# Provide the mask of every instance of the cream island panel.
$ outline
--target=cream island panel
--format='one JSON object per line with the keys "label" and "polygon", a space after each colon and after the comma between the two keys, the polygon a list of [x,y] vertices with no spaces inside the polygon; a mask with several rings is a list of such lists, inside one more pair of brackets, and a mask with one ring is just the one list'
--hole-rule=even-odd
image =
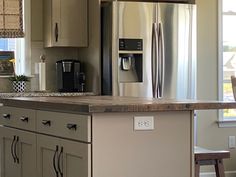
{"label": "cream island panel", "polygon": [[[166,112],[144,113],[123,113],[101,114],[93,114],[93,121],[92,128],[93,146],[92,150],[93,158],[92,162],[93,170],[93,176],[100,177],[162,177],[193,177],[193,120],[193,112],[189,111],[181,111],[177,112]],[[134,116],[154,116],[154,130],[142,131],[134,130]]]}

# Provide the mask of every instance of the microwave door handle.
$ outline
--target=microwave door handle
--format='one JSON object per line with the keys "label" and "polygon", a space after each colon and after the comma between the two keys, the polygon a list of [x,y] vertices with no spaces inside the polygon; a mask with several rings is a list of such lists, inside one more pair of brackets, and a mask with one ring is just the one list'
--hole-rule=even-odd
{"label": "microwave door handle", "polygon": [[159,81],[159,86],[158,84],[159,89],[158,96],[159,98],[163,97],[164,85],[165,66],[165,58],[164,41],[164,34],[163,27],[162,23],[159,23],[158,32],[158,44],[159,42],[158,48],[159,46],[158,51],[159,59],[158,63],[159,62],[158,66],[159,66],[158,70],[159,74],[158,73],[159,79],[158,77]]}
{"label": "microwave door handle", "polygon": [[153,98],[157,98],[158,94],[157,95],[158,91],[158,59],[157,61],[158,54],[157,56],[158,48],[158,43],[157,36],[158,38],[157,27],[157,23],[153,23],[152,30],[152,52],[151,50],[152,55],[151,57],[152,65],[151,70],[152,68],[152,84]]}

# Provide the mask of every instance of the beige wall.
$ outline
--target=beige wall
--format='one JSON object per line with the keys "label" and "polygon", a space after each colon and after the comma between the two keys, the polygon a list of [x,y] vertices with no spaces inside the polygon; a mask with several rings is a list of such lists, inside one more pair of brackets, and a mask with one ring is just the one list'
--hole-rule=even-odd
{"label": "beige wall", "polygon": [[[197,98],[204,100],[218,100],[218,80],[218,70],[217,60],[218,54],[218,43],[217,45],[218,31],[217,29],[218,25],[217,20],[218,0],[196,0],[197,4],[198,13],[197,18],[197,24],[198,46],[197,44],[198,51],[197,53],[198,57],[197,86]],[[216,122],[218,119],[217,111],[198,111],[198,127],[197,129],[198,133],[197,144],[203,147],[213,149],[224,149],[228,150],[228,136],[232,135],[236,136],[236,128],[219,128]],[[225,160],[225,166],[227,171],[231,171],[236,170],[236,149],[231,150],[231,160]]]}
{"label": "beige wall", "polygon": [[78,53],[79,59],[80,60],[85,63],[86,84],[87,91],[91,91],[97,94],[101,93],[100,92],[100,78],[101,74],[100,65],[100,56],[101,58],[100,49],[100,0],[90,0],[88,1],[89,5],[89,47],[87,48],[82,48],[78,49]]}

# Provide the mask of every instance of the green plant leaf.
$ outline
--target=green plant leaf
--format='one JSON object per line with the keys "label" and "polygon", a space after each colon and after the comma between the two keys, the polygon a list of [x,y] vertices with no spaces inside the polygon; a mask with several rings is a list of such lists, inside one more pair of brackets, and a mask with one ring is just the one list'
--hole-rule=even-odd
{"label": "green plant leaf", "polygon": [[24,75],[15,75],[17,76],[10,77],[9,80],[12,81],[29,81],[29,77],[28,77]]}

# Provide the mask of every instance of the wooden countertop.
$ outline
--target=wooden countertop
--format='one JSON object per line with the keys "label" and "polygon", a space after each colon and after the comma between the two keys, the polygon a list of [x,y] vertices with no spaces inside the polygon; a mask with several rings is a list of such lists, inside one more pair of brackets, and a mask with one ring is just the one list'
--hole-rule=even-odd
{"label": "wooden countertop", "polygon": [[215,109],[223,109],[227,108],[232,109],[236,109],[236,102],[205,101],[183,100],[182,101],[174,100],[170,100],[146,98],[123,97],[103,96],[74,96],[72,97],[24,97],[4,98],[0,98],[0,103],[3,103],[4,106],[9,106],[25,108],[33,109],[46,110],[51,110],[67,112],[93,113],[112,112],[144,112],[167,111],[185,111],[192,110]]}

